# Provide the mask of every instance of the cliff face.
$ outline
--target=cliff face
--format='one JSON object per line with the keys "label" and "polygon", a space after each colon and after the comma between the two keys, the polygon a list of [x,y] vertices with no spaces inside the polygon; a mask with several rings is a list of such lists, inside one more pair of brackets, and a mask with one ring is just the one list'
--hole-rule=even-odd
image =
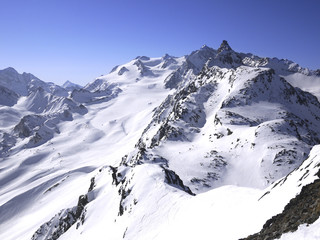
{"label": "cliff face", "polygon": [[[320,214],[320,179],[318,179],[313,182],[303,187],[300,194],[298,194],[295,198],[291,199],[289,203],[284,208],[283,212],[273,217],[266,222],[263,226],[262,230],[258,233],[251,235],[246,238],[240,240],[267,240],[276,239],[280,238],[282,234],[289,232],[293,232],[297,230],[300,225],[305,224],[309,225],[315,222],[319,218]],[[318,177],[320,177],[320,170],[317,174]]]}

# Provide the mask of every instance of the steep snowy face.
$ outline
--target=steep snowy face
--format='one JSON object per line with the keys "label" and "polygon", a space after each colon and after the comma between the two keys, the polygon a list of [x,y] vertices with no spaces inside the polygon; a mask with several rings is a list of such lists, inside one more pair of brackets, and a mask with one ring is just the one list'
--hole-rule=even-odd
{"label": "steep snowy face", "polygon": [[217,54],[217,50],[215,50],[205,45],[204,44],[201,48],[201,49],[194,51],[186,58],[187,63],[192,70],[193,70],[194,74],[198,74],[202,69],[202,68],[209,59],[213,59]]}
{"label": "steep snowy face", "polygon": [[245,54],[241,53],[240,55],[242,58],[242,63],[247,66],[256,67],[265,67],[272,68],[276,73],[282,77],[292,85],[299,88],[303,90],[311,93],[317,97],[320,101],[320,79],[319,70],[314,71],[307,68],[304,68],[298,65],[298,64],[286,59],[270,58],[263,58],[256,56],[252,54]]}
{"label": "steep snowy face", "polygon": [[229,184],[262,188],[285,175],[301,164],[308,154],[312,146],[320,142],[319,130],[320,105],[316,98],[310,94],[293,87],[271,69],[265,68],[254,68],[242,66],[235,69],[220,68],[215,66],[210,68],[205,66],[198,76],[183,88],[171,95],[155,110],[152,122],[148,125],[136,146],[138,150],[127,157],[126,164],[135,164],[143,162],[150,162],[160,159],[180,176],[185,184],[195,191],[205,191],[214,187]]}
{"label": "steep snowy face", "polygon": [[33,77],[30,73],[30,75],[26,74],[20,74],[13,68],[10,67],[3,70],[0,70],[0,85],[15,92],[20,95],[24,95],[22,96],[28,95],[28,91],[27,86],[28,82],[30,82]]}

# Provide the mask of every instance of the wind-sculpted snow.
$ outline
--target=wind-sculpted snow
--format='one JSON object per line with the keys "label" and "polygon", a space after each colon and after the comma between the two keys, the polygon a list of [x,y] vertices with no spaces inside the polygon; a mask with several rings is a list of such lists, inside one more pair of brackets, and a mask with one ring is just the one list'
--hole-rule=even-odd
{"label": "wind-sculpted snow", "polygon": [[[318,147],[320,143],[320,107],[317,83],[320,79],[318,72],[306,69],[290,61],[273,58],[263,58],[234,51],[224,40],[217,50],[205,46],[183,57],[174,57],[167,54],[160,58],[140,56],[125,64],[117,66],[108,74],[99,77],[82,88],[67,82],[62,90],[52,84],[43,82],[30,74],[19,74],[11,68],[0,71],[0,89],[3,93],[0,109],[0,239],[131,239],[224,239],[228,240],[244,238],[262,230],[280,237],[280,231],[270,228],[273,222],[282,229],[291,224],[298,231],[291,236],[302,236],[308,227],[299,225],[309,222],[311,230],[317,228],[319,215],[305,193],[305,189],[318,180],[319,164]],[[312,221],[304,221],[303,213],[290,203],[284,212],[283,207],[300,194],[294,201],[312,217]],[[293,214],[299,216],[297,220],[282,221]],[[317,196],[311,199],[317,204]]]}

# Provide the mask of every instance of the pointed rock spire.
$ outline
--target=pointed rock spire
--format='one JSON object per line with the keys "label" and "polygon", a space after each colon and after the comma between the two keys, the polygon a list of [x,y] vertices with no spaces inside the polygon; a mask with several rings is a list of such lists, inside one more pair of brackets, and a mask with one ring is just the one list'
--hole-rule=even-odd
{"label": "pointed rock spire", "polygon": [[224,39],[220,46],[218,50],[218,53],[225,51],[231,51],[232,50],[227,41],[225,40]]}

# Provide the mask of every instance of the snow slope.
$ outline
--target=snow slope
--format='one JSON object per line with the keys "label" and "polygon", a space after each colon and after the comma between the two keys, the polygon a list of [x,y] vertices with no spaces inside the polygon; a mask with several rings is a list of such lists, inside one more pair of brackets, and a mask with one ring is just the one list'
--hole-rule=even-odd
{"label": "snow slope", "polygon": [[[319,178],[316,174],[320,169],[320,154],[319,156],[320,144],[312,150],[309,157],[301,166],[284,178],[278,181],[263,191],[255,189],[232,186],[224,186],[198,195],[183,202],[174,216],[170,220],[169,228],[159,234],[156,239],[166,239],[170,238],[189,239],[199,238],[204,239],[209,236],[213,239],[237,239],[248,236],[251,233],[260,231],[265,222],[274,215],[280,213],[288,202],[299,193],[303,187]],[[319,232],[316,228],[318,225],[319,219],[308,227],[302,225],[297,232],[284,234],[281,239],[318,239]],[[259,239],[257,236],[251,239]]]}
{"label": "snow slope", "polygon": [[[162,69],[161,58],[158,65],[150,66],[162,74],[158,76],[147,76],[136,82],[136,76],[140,76],[140,72],[134,73],[132,78],[121,91],[123,97],[115,98],[103,98],[98,101],[93,101],[83,108],[84,112],[76,107],[82,105],[69,105],[74,103],[72,99],[57,97],[43,90],[32,92],[28,97],[22,97],[12,109],[20,113],[21,120],[17,119],[15,123],[3,128],[3,132],[13,138],[14,144],[7,151],[3,152],[4,158],[1,162],[1,208],[3,212],[1,220],[1,232],[4,239],[23,239],[27,235],[31,236],[40,225],[64,207],[74,205],[78,197],[88,186],[80,182],[85,179],[90,180],[89,174],[101,166],[107,163],[114,165],[120,162],[124,153],[131,151],[145,125],[151,120],[152,111],[166,96],[171,91],[162,87],[163,78],[171,72],[171,66]],[[37,135],[46,136],[45,140],[36,146],[30,146]],[[69,189],[77,189],[64,199],[54,197],[65,191],[70,193]],[[63,106],[67,106],[67,111],[72,113],[65,118]],[[21,137],[15,138],[9,132],[16,131]],[[97,99],[101,93],[89,92]],[[7,229],[12,223],[11,221],[15,221],[15,228]],[[3,143],[8,145],[9,141],[4,139]],[[9,230],[8,234],[4,234],[4,229]],[[47,205],[49,195],[53,195]],[[52,211],[43,210],[52,207]],[[38,209],[39,215],[33,212]],[[79,182],[82,187],[76,187]],[[22,207],[16,209],[17,204]],[[26,221],[33,224],[26,225]],[[137,93],[141,94],[137,99]],[[67,105],[63,105],[66,100]]]}
{"label": "snow slope", "polygon": [[[67,90],[43,82],[32,75],[19,74],[12,68],[0,71],[0,89],[6,97],[0,98],[0,187],[0,239],[7,239],[114,239],[191,239],[197,238],[236,239],[243,238],[260,231],[267,220],[280,213],[289,201],[299,194],[302,188],[316,180],[315,174],[319,170],[320,118],[320,104],[314,95],[292,86],[304,86],[303,90],[313,89],[319,79],[317,72],[302,68],[287,60],[265,58],[234,52],[224,40],[217,50],[205,46],[184,57],[164,56],[160,58],[138,57],[126,64],[115,67],[109,74],[99,77],[81,89],[77,88],[69,95]],[[316,235],[317,220],[308,227],[302,225],[294,236],[302,234]],[[310,82],[308,86],[301,84],[301,80]],[[13,88],[12,81],[18,82]]]}

